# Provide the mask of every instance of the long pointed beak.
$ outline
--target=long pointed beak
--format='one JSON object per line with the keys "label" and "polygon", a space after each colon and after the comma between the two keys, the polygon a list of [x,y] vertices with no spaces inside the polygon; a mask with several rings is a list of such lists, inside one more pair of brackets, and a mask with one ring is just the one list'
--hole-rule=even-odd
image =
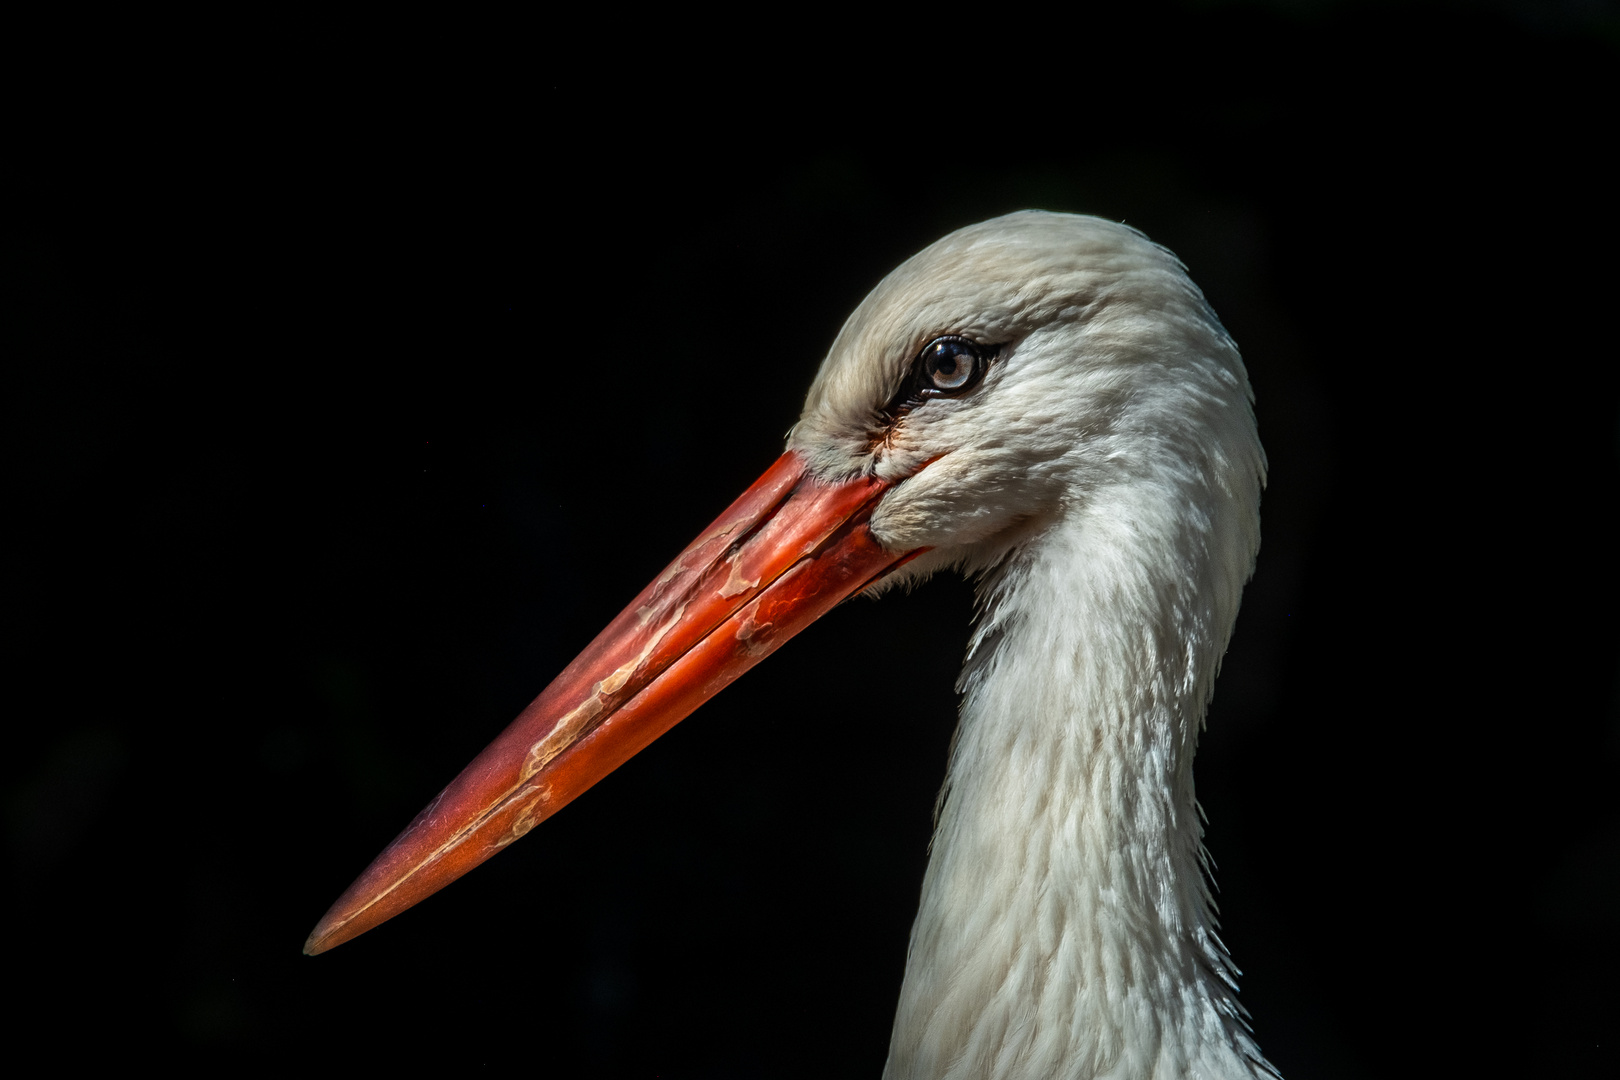
{"label": "long pointed beak", "polygon": [[304,952],[318,955],[373,928],[462,876],[555,813],[828,610],[916,553],[884,551],[867,528],[873,508],[890,484],[866,477],[826,485],[807,476],[800,456],[789,450],[662,573],[405,829],[332,906],[307,939]]}

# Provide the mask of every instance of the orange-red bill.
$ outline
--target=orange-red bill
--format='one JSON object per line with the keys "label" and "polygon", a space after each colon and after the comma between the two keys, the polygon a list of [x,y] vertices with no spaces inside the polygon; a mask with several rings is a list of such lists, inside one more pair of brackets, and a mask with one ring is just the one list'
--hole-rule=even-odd
{"label": "orange-red bill", "polygon": [[425,898],[477,866],[570,802],[832,607],[916,553],[885,552],[870,533],[867,519],[889,484],[866,476],[828,485],[807,477],[801,457],[787,452],[658,577],[405,829],[332,906],[306,941],[305,952],[313,956],[357,936]]}

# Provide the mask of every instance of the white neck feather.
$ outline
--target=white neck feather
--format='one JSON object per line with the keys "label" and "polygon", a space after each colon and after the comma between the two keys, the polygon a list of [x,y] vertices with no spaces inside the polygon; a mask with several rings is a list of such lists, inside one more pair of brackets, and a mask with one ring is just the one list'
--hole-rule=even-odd
{"label": "white neck feather", "polygon": [[[1014,551],[980,584],[981,613],[961,682],[962,709],[885,1073],[887,1080],[962,1078],[1152,1078],[1273,1076],[1239,1017],[1234,968],[1214,933],[1191,765],[1197,737],[1253,555],[1252,542],[1234,559],[1224,523],[1189,514],[1185,484],[1134,484],[1102,491]],[[1235,505],[1235,518],[1254,511]]]}

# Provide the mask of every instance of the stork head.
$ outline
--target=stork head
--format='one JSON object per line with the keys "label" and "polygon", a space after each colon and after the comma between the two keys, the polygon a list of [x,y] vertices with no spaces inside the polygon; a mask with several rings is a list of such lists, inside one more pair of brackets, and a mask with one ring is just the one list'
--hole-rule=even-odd
{"label": "stork head", "polygon": [[[1129,227],[1091,217],[1028,210],[970,226],[945,237],[899,266],[874,289],[845,323],[817,375],[789,442],[816,476],[829,480],[867,474],[894,484],[872,512],[871,531],[891,550],[930,549],[884,580],[883,587],[953,565],[971,573],[992,565],[1058,515],[1124,491],[1216,485],[1241,498],[1234,521],[1254,520],[1264,463],[1251,410],[1252,393],[1238,351],[1176,257]],[[1247,574],[1259,536],[1251,529],[1234,541],[1248,553],[1234,556]]]}
{"label": "stork head", "polygon": [[[1261,459],[1242,364],[1234,347],[1175,257],[1129,228],[1085,217],[1028,211],[959,230],[899,266],[855,310],[831,347],[782,458],[631,603],[544,692],[419,815],[330,909],[307,941],[306,952],[326,951],[413,905],[525,834],[845,597],[949,565],[982,571],[1056,519],[1129,491],[1156,488],[1155,513],[1176,515],[1178,501],[1207,506],[1207,488],[1220,487],[1251,505],[1237,517],[1255,519]],[[1235,535],[1231,562],[1251,563],[1258,536]]]}

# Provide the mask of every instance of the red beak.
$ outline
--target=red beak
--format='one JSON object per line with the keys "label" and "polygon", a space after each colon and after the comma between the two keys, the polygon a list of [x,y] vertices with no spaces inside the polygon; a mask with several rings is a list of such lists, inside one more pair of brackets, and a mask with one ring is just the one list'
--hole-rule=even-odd
{"label": "red beak", "polygon": [[382,923],[462,876],[572,801],[814,620],[915,554],[885,552],[868,529],[868,518],[889,483],[864,477],[827,485],[806,476],[802,458],[789,450],[659,576],[405,829],[332,906],[305,942],[306,954],[322,953]]}

